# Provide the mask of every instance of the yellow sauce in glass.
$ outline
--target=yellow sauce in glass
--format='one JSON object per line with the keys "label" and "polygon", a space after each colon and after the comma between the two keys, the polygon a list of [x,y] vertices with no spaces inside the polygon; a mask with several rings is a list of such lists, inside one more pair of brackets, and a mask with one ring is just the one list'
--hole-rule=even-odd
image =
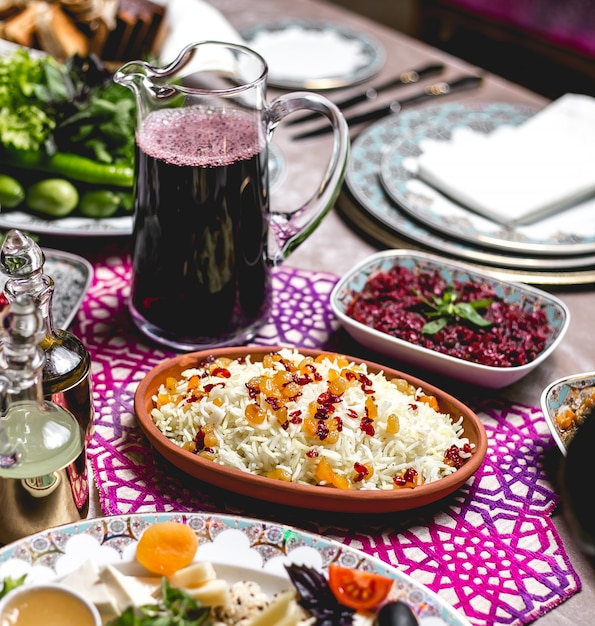
{"label": "yellow sauce in glass", "polygon": [[89,607],[79,598],[66,589],[57,587],[33,587],[16,594],[6,605],[0,616],[0,626],[96,626],[97,623]]}

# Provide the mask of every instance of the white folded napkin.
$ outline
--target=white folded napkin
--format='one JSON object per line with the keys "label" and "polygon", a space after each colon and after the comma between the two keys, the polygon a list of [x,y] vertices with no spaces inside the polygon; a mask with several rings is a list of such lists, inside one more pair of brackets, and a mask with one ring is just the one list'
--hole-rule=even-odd
{"label": "white folded napkin", "polygon": [[165,23],[166,35],[159,51],[159,60],[163,63],[171,63],[186,45],[202,41],[219,41],[245,45],[244,40],[221,13],[213,6],[202,0],[169,0],[165,16]]}
{"label": "white folded napkin", "polygon": [[586,95],[566,94],[517,127],[501,127],[487,135],[468,129],[455,129],[450,141],[429,143],[417,162],[419,177],[464,206],[499,223],[512,225],[532,222],[567,207],[595,193],[595,99]]}

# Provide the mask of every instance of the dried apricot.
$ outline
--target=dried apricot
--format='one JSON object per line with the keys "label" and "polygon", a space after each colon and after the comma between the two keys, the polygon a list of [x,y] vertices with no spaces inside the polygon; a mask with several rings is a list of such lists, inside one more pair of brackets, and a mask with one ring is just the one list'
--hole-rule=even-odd
{"label": "dried apricot", "polygon": [[181,522],[165,521],[149,526],[142,534],[137,544],[136,559],[147,569],[153,573],[168,576],[181,569],[188,566],[193,560],[198,548],[198,539],[193,529]]}

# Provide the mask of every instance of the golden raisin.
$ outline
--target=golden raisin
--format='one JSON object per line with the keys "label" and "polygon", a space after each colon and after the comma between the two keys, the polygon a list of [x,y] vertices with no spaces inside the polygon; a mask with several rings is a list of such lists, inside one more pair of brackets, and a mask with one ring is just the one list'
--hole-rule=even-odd
{"label": "golden raisin", "polygon": [[301,386],[294,382],[290,382],[283,387],[282,394],[287,398],[293,398],[301,394]]}
{"label": "golden raisin", "polygon": [[319,462],[316,469],[316,478],[319,483],[327,483],[332,484],[334,476],[334,472],[330,464],[326,458],[322,457]]}
{"label": "golden raisin", "polygon": [[430,396],[423,394],[421,394],[418,399],[420,401],[427,404],[433,409],[436,411],[439,411],[439,405],[437,400],[434,396]]}
{"label": "golden raisin", "polygon": [[267,477],[270,478],[287,482],[291,482],[291,477],[290,473],[286,470],[279,468],[275,469],[267,473]]}
{"label": "golden raisin", "polygon": [[400,429],[400,424],[399,417],[395,414],[390,414],[387,418],[387,425],[386,429],[387,433],[392,434],[397,434]]}
{"label": "golden raisin", "polygon": [[204,436],[204,446],[210,448],[215,447],[218,443],[218,439],[215,433],[215,427],[211,424],[205,424],[202,429]]}
{"label": "golden raisin", "polygon": [[304,431],[313,436],[317,435],[318,429],[318,420],[311,417],[306,417],[303,422],[303,426],[302,427]]}
{"label": "golden raisin", "polygon": [[368,396],[365,401],[366,415],[369,419],[373,420],[377,418],[378,412],[378,407],[373,396]]}
{"label": "golden raisin", "polygon": [[275,412],[276,419],[279,425],[283,426],[288,420],[288,412],[286,407],[282,407],[276,411]]}
{"label": "golden raisin", "polygon": [[192,375],[188,381],[188,389],[191,390],[197,389],[199,385],[200,380],[198,376],[196,375]]}
{"label": "golden raisin", "polygon": [[249,423],[256,425],[261,424],[264,422],[266,415],[266,411],[256,404],[251,403],[246,406],[245,412],[245,416]]}
{"label": "golden raisin", "polygon": [[327,436],[321,442],[328,445],[332,445],[338,442],[340,434],[337,430],[334,430],[329,432]]}
{"label": "golden raisin", "polygon": [[415,395],[415,387],[408,382],[404,379],[400,378],[391,378],[391,383],[395,385],[398,390],[399,391],[407,395]]}
{"label": "golden raisin", "polygon": [[330,393],[340,396],[346,391],[347,387],[347,382],[343,377],[338,377],[333,380],[329,382],[328,388]]}

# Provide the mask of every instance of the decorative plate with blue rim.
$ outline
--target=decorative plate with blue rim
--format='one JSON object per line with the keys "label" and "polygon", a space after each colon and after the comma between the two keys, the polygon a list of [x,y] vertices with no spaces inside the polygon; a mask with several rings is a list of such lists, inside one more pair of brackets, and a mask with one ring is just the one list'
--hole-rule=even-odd
{"label": "decorative plate with blue rim", "polygon": [[268,83],[272,86],[288,89],[310,89],[314,90],[340,88],[360,83],[374,76],[384,65],[386,58],[385,50],[381,43],[371,36],[343,25],[304,20],[290,20],[259,26],[241,33],[248,46],[263,56],[269,68]]}
{"label": "decorative plate with blue rim", "polygon": [[502,104],[483,107],[463,105],[450,105],[434,110],[432,115],[425,118],[423,125],[417,126],[415,134],[405,133],[385,150],[380,169],[381,182],[389,196],[414,219],[450,237],[504,251],[542,255],[574,255],[595,253],[595,219],[590,219],[595,211],[595,198],[588,199],[564,210],[529,224],[512,227],[506,227],[471,210],[445,195],[417,176],[417,158],[430,146],[430,142],[448,142],[455,133],[468,128],[486,135],[503,125],[514,127],[526,120],[532,114],[526,107]]}
{"label": "decorative plate with blue rim", "polygon": [[[595,266],[595,254],[540,254],[521,245],[518,250],[490,247],[482,240],[467,241],[460,237],[448,236],[419,219],[413,219],[410,212],[388,195],[381,181],[381,169],[383,160],[390,151],[396,150],[396,142],[420,142],[424,139],[446,137],[456,120],[467,118],[473,112],[475,129],[488,131],[502,124],[518,125],[536,111],[533,107],[502,103],[449,103],[435,107],[425,107],[408,110],[385,118],[363,130],[353,144],[345,180],[348,191],[364,212],[392,233],[404,237],[429,249],[473,262],[497,267],[530,270],[556,271],[573,270]],[[534,248],[544,245],[558,250],[559,241],[532,242]]]}
{"label": "decorative plate with blue rim", "polygon": [[0,550],[0,578],[27,576],[25,584],[52,581],[71,573],[90,559],[101,565],[111,564],[129,575],[139,574],[135,562],[136,545],[144,530],[151,525],[168,520],[186,523],[195,530],[199,541],[197,558],[213,564],[219,576],[231,583],[240,580],[254,580],[269,595],[286,589],[291,585],[284,564],[303,564],[325,572],[330,563],[372,572],[395,579],[398,597],[413,609],[423,624],[426,620],[434,626],[470,626],[470,622],[436,594],[404,573],[371,556],[333,540],[289,526],[244,517],[201,513],[156,513],[126,515],[92,519],[44,531],[13,543]]}

